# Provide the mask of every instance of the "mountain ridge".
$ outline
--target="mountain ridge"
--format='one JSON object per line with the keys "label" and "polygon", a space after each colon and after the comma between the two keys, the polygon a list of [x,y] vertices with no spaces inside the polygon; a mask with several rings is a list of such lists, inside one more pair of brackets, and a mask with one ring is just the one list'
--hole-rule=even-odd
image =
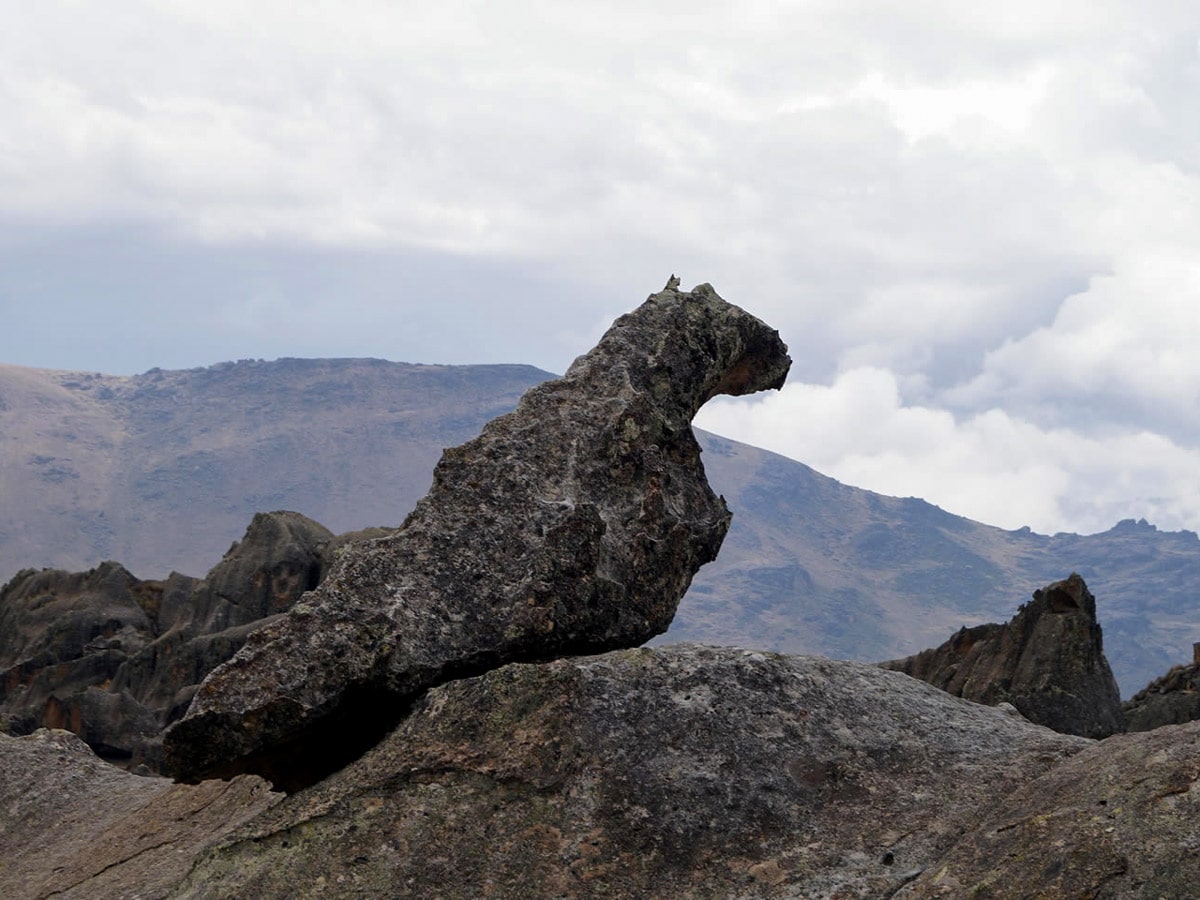
{"label": "mountain ridge", "polygon": [[[487,420],[512,408],[523,391],[552,374],[522,365],[442,366],[356,359],[286,360],[245,360],[192,369],[121,376],[0,365],[0,570],[3,580],[29,566],[81,569],[115,558],[142,577],[174,570],[203,573],[242,532],[256,511],[293,508],[337,532],[375,525],[396,525],[424,492],[441,449],[473,437]],[[665,641],[704,640],[867,660],[895,658],[937,645],[961,626],[1006,620],[1033,588],[1078,571],[1096,593],[1110,660],[1126,697],[1189,655],[1200,611],[1200,542],[1194,531],[1163,532],[1143,520],[1125,520],[1096,535],[1039,535],[1028,529],[1008,531],[962,518],[916,498],[893,498],[841,484],[794,460],[697,430],[710,480],[734,511],[734,523],[720,558],[698,574]]]}

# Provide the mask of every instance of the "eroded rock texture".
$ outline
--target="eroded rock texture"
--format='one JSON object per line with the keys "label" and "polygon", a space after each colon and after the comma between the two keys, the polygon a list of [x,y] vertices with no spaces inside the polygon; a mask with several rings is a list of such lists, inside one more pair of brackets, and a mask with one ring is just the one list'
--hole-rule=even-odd
{"label": "eroded rock texture", "polygon": [[1186,723],[1200,719],[1200,663],[1174,667],[1123,704],[1123,709],[1127,731],[1148,731],[1165,725]]}
{"label": "eroded rock texture", "polygon": [[986,815],[936,864],[905,890],[895,895],[897,899],[951,898],[1073,900],[1080,898],[1195,898],[1200,880],[1200,751],[1200,722],[1137,734],[1116,735],[1094,745],[1023,786]]}
{"label": "eroded rock texture", "polygon": [[213,781],[197,786],[175,784],[168,779],[135,776],[100,761],[80,738],[66,731],[42,729],[18,738],[0,734],[0,896],[8,900],[107,900],[112,897],[151,900],[168,896],[188,873],[197,855],[220,838],[283,798],[257,777],[247,775],[228,782]]}
{"label": "eroded rock texture", "polygon": [[673,278],[666,289],[615,322],[594,350],[576,360],[564,377],[531,389],[514,412],[490,422],[476,440],[446,451],[435,470],[433,487],[394,535],[347,549],[324,583],[284,618],[256,632],[236,657],[206,678],[185,718],[166,733],[167,766],[182,779],[255,771],[290,789],[311,782],[372,746],[422,692],[435,684],[516,661],[634,646],[665,630],[697,567],[714,558],[729,524],[729,512],[708,486],[689,422],[703,403],[717,394],[741,394],[781,386],[791,362],[776,332],[703,285],[685,294]]}
{"label": "eroded rock texture", "polygon": [[1005,624],[987,624],[960,630],[945,644],[904,659],[880,663],[883,667],[904,672],[963,698],[991,705],[1008,702],[1032,721],[1065,733],[1100,739],[1124,729],[1119,690],[1103,652],[1102,633],[1096,617],[1096,602],[1078,573],[1034,592],[1032,601],[1022,605],[1014,618]]}
{"label": "eroded rock texture", "polygon": [[265,812],[201,860],[176,895],[189,898],[363,896],[467,898],[644,897],[885,897],[930,866],[990,807],[1027,780],[1091,744],[1084,739],[1058,734],[997,710],[965,702],[920,682],[864,664],[692,645],[676,645],[533,665],[516,664],[432,689],[393,733],[354,764]]}
{"label": "eroded rock texture", "polygon": [[166,581],[140,581],[114,561],[82,573],[24,570],[0,591],[0,730],[25,735],[41,727],[71,730],[107,759],[157,767],[159,733],[165,725],[181,717],[203,676],[237,652],[255,627],[287,610],[322,577],[336,542],[329,530],[296,512],[257,514],[244,535],[203,580],[173,573]]}

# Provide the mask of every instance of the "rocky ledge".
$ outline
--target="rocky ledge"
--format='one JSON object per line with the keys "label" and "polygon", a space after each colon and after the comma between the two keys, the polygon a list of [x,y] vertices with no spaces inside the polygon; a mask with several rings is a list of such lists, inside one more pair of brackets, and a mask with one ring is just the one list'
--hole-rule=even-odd
{"label": "rocky ledge", "polygon": [[[357,896],[432,897],[885,897],[932,866],[988,810],[1025,782],[1091,745],[1087,740],[1058,734],[996,709],[968,703],[913,679],[868,665],[692,644],[530,664],[515,664],[429,690],[403,722],[363,757],[320,783],[283,799],[271,793],[255,815],[235,830],[226,822],[196,823],[188,865],[175,865],[173,883],[141,895],[202,898]],[[142,829],[114,827],[101,810],[140,807],[147,823],[163,819],[171,791],[213,789],[224,781],[192,786],[115,774],[96,785],[96,765],[74,754],[61,761],[52,743],[24,745],[22,791],[48,795],[70,781],[91,785],[81,796],[59,790],[55,814],[69,819],[96,815],[90,843],[61,846],[37,828],[7,821],[9,842],[40,849],[23,857],[23,878],[80,897],[107,896],[77,876],[58,876],[59,868],[99,847],[127,861],[126,884],[137,884]],[[0,896],[46,896],[21,892],[0,868]]]}

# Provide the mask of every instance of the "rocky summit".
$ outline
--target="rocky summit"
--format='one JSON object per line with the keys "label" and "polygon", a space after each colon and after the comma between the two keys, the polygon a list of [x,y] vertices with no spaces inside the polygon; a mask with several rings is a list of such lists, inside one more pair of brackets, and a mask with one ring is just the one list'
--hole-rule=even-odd
{"label": "rocky summit", "polygon": [[373,745],[421,693],[437,684],[510,662],[635,646],[666,630],[697,568],[715,558],[731,516],[707,483],[690,421],[703,403],[717,394],[739,395],[782,386],[791,361],[776,331],[718,296],[708,284],[683,293],[674,278],[665,289],[614,323],[593,350],[576,360],[563,377],[530,389],[513,412],[489,423],[478,438],[442,454],[431,490],[393,535],[347,549],[324,582],[281,619],[257,631],[234,658],[207,676],[185,717],[164,735],[164,757],[168,769],[183,780],[253,771],[290,790],[312,782]]}
{"label": "rocky summit", "polygon": [[1007,702],[1032,721],[1061,732],[1100,739],[1123,730],[1122,706],[1117,685],[1103,651],[1102,632],[1096,616],[1096,602],[1080,575],[1076,574],[1038,590],[1008,623],[963,628],[942,645],[907,658],[883,663],[883,667],[901,671],[969,700],[992,705]]}

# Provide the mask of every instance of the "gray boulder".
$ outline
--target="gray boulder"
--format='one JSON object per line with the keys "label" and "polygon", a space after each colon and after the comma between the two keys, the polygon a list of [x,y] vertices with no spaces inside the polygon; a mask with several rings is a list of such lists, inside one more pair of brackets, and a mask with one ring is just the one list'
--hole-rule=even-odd
{"label": "gray boulder", "polygon": [[696,645],[676,645],[533,665],[516,664],[432,689],[393,733],[348,768],[270,808],[203,857],[173,897],[257,897],[626,898],[887,897],[936,862],[978,818],[1017,787],[1091,745],[870,665]]}
{"label": "gray boulder", "polygon": [[1200,722],[1137,734],[1116,735],[1096,744],[1027,783],[991,810],[986,812],[940,861],[896,896],[896,900],[969,897],[989,900],[1102,898],[1195,898],[1200,880],[1200,797]]}
{"label": "gray boulder", "polygon": [[1101,628],[1096,618],[1096,602],[1080,575],[1074,574],[1034,592],[1032,601],[1022,605],[1014,618],[1005,624],[987,624],[960,630],[942,645],[907,658],[881,663],[883,667],[903,672],[963,698],[991,705],[1007,702],[1032,721],[1065,733],[1099,739],[1124,730],[1119,690],[1104,654]]}
{"label": "gray boulder", "polygon": [[781,386],[791,363],[778,333],[702,285],[685,294],[673,278],[667,288],[615,322],[594,350],[576,360],[564,377],[530,389],[513,412],[489,423],[478,438],[443,453],[430,491],[394,535],[347,548],[325,581],[285,617],[257,631],[237,655],[206,678],[185,717],[164,735],[167,768],[182,780],[255,771],[289,790],[312,783],[375,744],[422,692],[437,684],[506,663],[635,646],[666,630],[697,568],[715,557],[731,519],[727,507],[708,487],[690,421],[703,403],[717,394],[742,394]]}

